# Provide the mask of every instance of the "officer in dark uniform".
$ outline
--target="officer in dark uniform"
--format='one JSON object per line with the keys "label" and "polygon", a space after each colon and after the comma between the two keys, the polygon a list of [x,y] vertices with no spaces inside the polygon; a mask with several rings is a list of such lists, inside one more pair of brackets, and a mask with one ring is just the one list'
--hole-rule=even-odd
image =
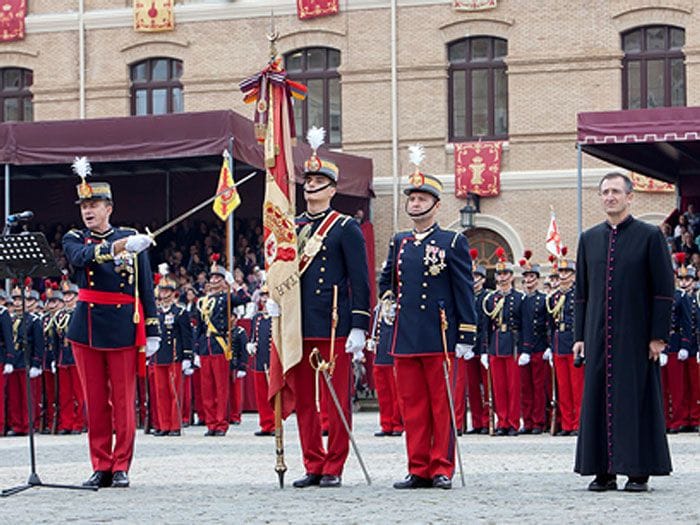
{"label": "officer in dark uniform", "polygon": [[520,373],[518,365],[519,354],[522,350],[522,307],[524,295],[513,288],[514,273],[512,264],[506,260],[505,250],[500,246],[496,251],[499,260],[496,265],[496,273],[497,289],[486,295],[482,304],[483,310],[487,317],[489,325],[488,332],[489,357],[488,361],[491,372],[495,408],[498,419],[496,436],[517,436],[520,425]]}
{"label": "officer in dark uniform", "polygon": [[532,252],[527,249],[520,263],[522,272],[525,295],[522,309],[523,343],[521,353],[518,360],[520,367],[521,401],[523,424],[521,434],[541,434],[545,425],[546,395],[545,384],[548,363],[543,358],[544,353],[549,346],[548,339],[548,318],[546,308],[546,294],[539,290],[540,266],[531,262]]}
{"label": "officer in dark uniform", "polygon": [[[454,442],[444,365],[454,366],[454,353],[459,359],[473,350],[476,327],[470,253],[466,237],[459,233],[441,229],[434,220],[440,205],[442,185],[438,178],[419,172],[419,164],[423,157],[421,146],[413,146],[411,150],[411,157],[416,169],[404,191],[407,196],[406,211],[414,225],[413,230],[395,234],[389,244],[387,262],[381,274],[379,286],[382,300],[396,300],[396,312],[391,352],[395,360],[397,388],[404,422],[408,460],[408,476],[393,486],[398,489],[429,487],[450,489],[454,470]],[[446,317],[447,326],[443,326],[442,317]]]}
{"label": "officer in dark uniform", "polygon": [[[227,288],[233,284],[233,275],[218,263],[218,257],[215,253],[210,271],[209,291],[200,304],[200,319],[197,324],[197,353],[200,357],[201,368],[200,373],[203,411],[207,429],[206,436],[224,436],[228,429],[227,410],[229,398],[229,368],[232,357],[229,353],[228,345],[229,327],[229,316]],[[247,295],[230,294],[231,312],[236,306],[247,303]]]}
{"label": "officer in dark uniform", "polygon": [[574,321],[575,299],[575,262],[565,258],[566,250],[563,257],[558,262],[559,288],[547,297],[547,308],[550,323],[553,358],[557,386],[558,400],[561,417],[561,429],[556,436],[576,435],[579,427],[579,416],[583,392],[584,374],[584,367],[574,367],[573,347],[574,341],[573,325]]}
{"label": "officer in dark uniform", "polygon": [[[30,381],[35,382],[41,375],[41,368],[43,359],[44,343],[41,322],[36,314],[26,311],[23,318],[21,301],[22,293],[30,294],[18,287],[12,290],[13,305],[12,310],[13,355],[9,363],[12,365],[12,372],[8,374],[7,381],[8,410],[7,419],[9,429],[7,435],[26,435],[29,431],[29,418],[27,408],[27,394],[25,352],[29,352],[29,358],[30,368],[29,373]],[[35,397],[39,393],[36,388],[32,388],[32,396]],[[25,347],[24,330],[25,324],[27,328],[27,339]],[[34,420],[37,421],[37,417],[34,413]]]}
{"label": "officer in dark uniform", "polygon": [[274,435],[275,424],[273,411],[268,400],[269,378],[268,380],[270,358],[272,319],[266,309],[266,303],[269,298],[269,291],[266,285],[262,285],[259,297],[258,310],[251,322],[251,337],[246,347],[250,356],[254,356],[254,368],[253,373],[255,394],[259,420],[259,430],[253,433],[257,436],[263,436]]}
{"label": "officer in dark uniform", "polygon": [[91,170],[86,158],[76,159],[73,168],[83,181],[77,186],[79,210],[86,228],[69,230],[63,237],[63,249],[79,287],[78,301],[68,328],[67,338],[71,343],[85,394],[88,418],[88,440],[94,473],[84,484],[91,486],[129,487],[128,471],[132,460],[136,426],[134,413],[138,354],[143,349],[147,357],[156,352],[160,344],[160,332],[149,261],[145,251],[153,240],[131,228],[112,227],[109,221],[113,207],[112,193],[109,184],[102,182],[86,182]]}
{"label": "officer in dark uniform", "polygon": [[179,394],[182,382],[183,365],[191,364],[193,356],[192,334],[189,317],[183,306],[175,303],[175,292],[177,285],[174,280],[166,276],[158,280],[157,289],[159,296],[159,303],[158,314],[162,336],[159,350],[150,358],[154,368],[155,397],[157,405],[158,421],[158,430],[153,432],[153,436],[180,436],[182,420]]}
{"label": "officer in dark uniform", "polygon": [[65,280],[61,286],[65,306],[57,315],[55,324],[56,350],[56,362],[58,386],[58,404],[59,408],[58,421],[58,434],[80,434],[85,427],[84,408],[84,395],[73,353],[71,344],[66,338],[68,326],[74,310],[77,299],[78,286]]}
{"label": "officer in dark uniform", "polygon": [[[474,350],[463,355],[463,366],[458,359],[458,372],[464,369],[466,393],[469,403],[471,415],[472,429],[465,433],[469,434],[487,434],[489,430],[488,387],[488,370],[482,366],[480,360],[477,356],[488,355],[487,345],[488,341],[486,317],[481,306],[484,298],[489,291],[485,286],[487,272],[483,265],[477,264],[478,250],[471,248],[470,253],[472,260],[472,271],[474,286],[475,305],[477,322]],[[455,408],[458,424],[465,419],[466,404],[457,387],[455,393]],[[458,378],[457,386],[461,385]]]}
{"label": "officer in dark uniform", "polygon": [[[332,383],[343,408],[346,420],[351,424],[351,361],[349,354],[361,360],[370,319],[369,306],[369,284],[365,242],[357,221],[332,209],[330,203],[336,192],[338,169],[333,163],[321,159],[316,152],[325,133],[322,129],[313,128],[308,132],[313,152],[305,164],[304,196],[308,210],[296,218],[296,224],[300,258],[303,350],[302,360],[293,368],[295,386],[295,406],[306,475],[292,484],[299,489],[317,484],[323,487],[337,487],[341,485],[341,476],[349,450],[349,438],[335,406],[328,402],[328,448],[323,445],[321,424],[316,401],[330,395],[323,381],[317,382],[308,357],[317,348],[324,361],[334,364]],[[338,325],[335,332],[334,355],[330,356],[334,294],[336,299]],[[320,384],[320,392],[316,392],[316,384]],[[312,138],[320,135],[320,141]]]}
{"label": "officer in dark uniform", "polygon": [[10,313],[6,305],[8,297],[4,290],[0,290],[0,366],[2,366],[2,371],[0,371],[0,436],[5,435],[6,427],[6,415],[5,411],[6,403],[6,380],[14,369],[13,363],[14,347],[14,343],[12,333],[12,321]]}

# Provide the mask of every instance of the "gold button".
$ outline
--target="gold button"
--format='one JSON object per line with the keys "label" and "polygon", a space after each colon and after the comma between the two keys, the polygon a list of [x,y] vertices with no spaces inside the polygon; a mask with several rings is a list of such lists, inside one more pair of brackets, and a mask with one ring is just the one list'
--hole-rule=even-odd
{"label": "gold button", "polygon": [[424,288],[427,288],[428,286],[427,282],[423,282],[422,285]]}
{"label": "gold button", "polygon": [[399,276],[403,273],[399,270],[397,273]]}
{"label": "gold button", "polygon": [[326,257],[324,255],[322,258],[323,261],[326,261]]}
{"label": "gold button", "polygon": [[95,306],[94,303],[90,303],[89,306],[90,308],[91,306],[91,308]]}
{"label": "gold button", "polygon": [[119,309],[123,306],[121,304],[117,304],[116,307],[118,309]]}
{"label": "gold button", "polygon": [[91,270],[87,273],[91,276],[94,275],[94,271]]}
{"label": "gold button", "polygon": [[120,287],[122,288],[126,285],[124,283],[120,283]]}
{"label": "gold button", "polygon": [[424,276],[428,276],[428,272],[427,271],[423,273]]}
{"label": "gold button", "polygon": [[90,286],[94,286],[96,284],[92,281],[89,282]]}
{"label": "gold button", "polygon": [[426,306],[425,308],[425,305],[421,304],[420,307],[421,310],[425,310]]}
{"label": "gold button", "polygon": [[422,299],[426,299],[427,298],[426,294],[422,294],[421,297]]}
{"label": "gold button", "polygon": [[321,292],[320,289],[318,289],[315,291],[316,295],[320,295]]}
{"label": "gold button", "polygon": [[323,278],[319,278],[318,280],[319,284],[323,284],[324,283],[324,279]]}
{"label": "gold button", "polygon": [[320,270],[322,273],[325,272],[325,267],[321,267]]}

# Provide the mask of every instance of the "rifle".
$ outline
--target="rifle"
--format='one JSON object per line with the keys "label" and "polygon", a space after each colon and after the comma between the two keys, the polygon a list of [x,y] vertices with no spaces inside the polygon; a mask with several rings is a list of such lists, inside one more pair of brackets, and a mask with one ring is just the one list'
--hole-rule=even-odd
{"label": "rifle", "polygon": [[491,372],[489,367],[486,372],[487,372],[487,392],[488,404],[489,426],[489,435],[492,436],[495,434],[495,419],[494,408],[493,406],[494,402],[492,384],[492,379]]}

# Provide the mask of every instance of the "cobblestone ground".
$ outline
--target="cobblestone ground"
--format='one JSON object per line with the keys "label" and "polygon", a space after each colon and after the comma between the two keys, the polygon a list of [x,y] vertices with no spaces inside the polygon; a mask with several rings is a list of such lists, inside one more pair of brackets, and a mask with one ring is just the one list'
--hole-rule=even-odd
{"label": "cobblestone ground", "polygon": [[[596,494],[585,491],[589,479],[572,474],[574,437],[527,436],[495,438],[484,436],[465,436],[460,438],[467,488],[460,488],[458,473],[455,477],[455,489],[448,491],[433,489],[398,491],[390,486],[406,474],[404,438],[377,438],[372,435],[377,428],[377,413],[355,413],[356,440],[372,478],[372,486],[366,486],[357,461],[351,451],[341,489],[293,489],[290,482],[303,474],[294,418],[286,423],[287,488],[279,491],[275,472],[273,438],[252,436],[257,427],[255,414],[245,414],[243,425],[232,427],[225,438],[204,438],[202,427],[189,427],[180,438],[137,435],[135,460],[130,473],[132,487],[126,490],[106,489],[91,493],[37,487],[0,501],[2,523],[110,522],[137,523],[396,523],[551,522],[631,523],[643,520],[647,523],[700,523],[700,437],[692,433],[670,436],[675,473],[671,476],[651,479],[652,492],[646,494],[612,493]],[[79,483],[90,474],[86,436],[36,436],[38,473],[45,483]],[[29,472],[27,438],[0,438],[0,487],[4,488],[24,482]]]}

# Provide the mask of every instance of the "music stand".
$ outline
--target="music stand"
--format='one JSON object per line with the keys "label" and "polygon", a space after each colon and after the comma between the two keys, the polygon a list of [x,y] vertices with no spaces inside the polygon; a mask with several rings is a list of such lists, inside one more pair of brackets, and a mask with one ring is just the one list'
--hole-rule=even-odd
{"label": "music stand", "polygon": [[[26,277],[56,277],[61,275],[48,242],[42,233],[25,233],[16,235],[1,235],[0,240],[0,278],[11,279],[17,279],[23,288]],[[0,497],[8,497],[33,487],[42,487],[83,490],[97,490],[97,487],[90,487],[56,484],[48,484],[41,481],[36,471],[34,436],[33,405],[30,376],[29,372],[31,367],[30,352],[28,345],[28,323],[26,317],[26,297],[23,289],[21,296],[22,334],[25,366],[29,428],[28,432],[30,453],[31,470],[27,483],[2,490]]]}

